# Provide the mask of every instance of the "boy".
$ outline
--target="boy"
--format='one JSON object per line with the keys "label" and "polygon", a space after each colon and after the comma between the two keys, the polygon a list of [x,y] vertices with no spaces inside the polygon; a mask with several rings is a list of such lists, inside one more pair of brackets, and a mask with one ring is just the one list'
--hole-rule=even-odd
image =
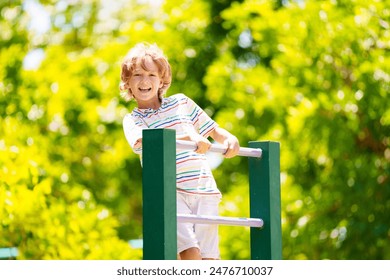
{"label": "boy", "polygon": [[[178,150],[176,155],[177,175],[177,212],[181,214],[218,215],[218,207],[221,197],[205,155],[211,144],[207,138],[211,137],[217,142],[225,145],[227,149],[224,155],[227,159],[236,155],[240,147],[237,138],[224,129],[220,128],[202,109],[189,98],[183,94],[178,94],[165,98],[164,95],[171,83],[171,69],[167,59],[156,45],[138,44],[126,55],[121,68],[121,82],[120,89],[125,92],[124,96],[126,100],[136,99],[138,107],[124,117],[123,126],[125,136],[133,151],[142,157],[142,129],[165,128],[175,129],[177,139],[196,142],[198,148],[194,151]],[[177,225],[178,259],[219,259],[218,225],[180,223]]]}

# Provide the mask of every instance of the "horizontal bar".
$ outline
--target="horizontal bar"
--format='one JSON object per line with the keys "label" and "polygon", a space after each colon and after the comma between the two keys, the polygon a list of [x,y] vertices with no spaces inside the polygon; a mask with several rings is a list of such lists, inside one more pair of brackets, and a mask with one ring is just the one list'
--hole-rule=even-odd
{"label": "horizontal bar", "polygon": [[177,223],[183,223],[206,224],[217,224],[237,226],[246,226],[253,227],[262,228],[264,223],[262,219],[252,218],[241,218],[229,217],[215,216],[201,215],[181,214],[177,214]]}
{"label": "horizontal bar", "polygon": [[[260,158],[262,155],[262,150],[259,148],[251,148],[241,147],[238,154],[240,156],[251,157],[255,157]],[[176,148],[178,149],[191,150],[196,150],[197,146],[195,142],[182,140],[176,140]],[[224,154],[226,151],[226,147],[223,146],[218,144],[212,144],[209,150],[210,152],[214,152]]]}

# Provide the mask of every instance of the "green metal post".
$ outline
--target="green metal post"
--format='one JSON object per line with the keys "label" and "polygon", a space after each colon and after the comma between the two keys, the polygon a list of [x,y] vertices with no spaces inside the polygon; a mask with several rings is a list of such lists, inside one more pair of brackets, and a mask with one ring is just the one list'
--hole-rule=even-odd
{"label": "green metal post", "polygon": [[163,129],[152,129],[148,130],[144,130],[142,143],[143,149],[142,162],[143,160],[143,231],[143,260],[173,260],[177,259],[177,252],[176,195],[176,134],[175,130]]}
{"label": "green metal post", "polygon": [[250,235],[251,241],[251,259],[256,260],[275,260],[282,259],[281,213],[280,178],[280,146],[278,142],[268,142],[249,142],[249,148],[262,148],[262,155],[261,159],[253,158],[249,158],[249,174],[250,196],[250,218],[262,218],[265,226],[261,229],[255,228],[251,228]]}

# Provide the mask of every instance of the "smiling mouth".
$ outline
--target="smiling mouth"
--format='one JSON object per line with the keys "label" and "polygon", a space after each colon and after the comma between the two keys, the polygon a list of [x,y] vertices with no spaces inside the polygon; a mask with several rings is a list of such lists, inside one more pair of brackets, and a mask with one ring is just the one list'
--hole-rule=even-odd
{"label": "smiling mouth", "polygon": [[145,93],[150,91],[152,89],[150,88],[139,88],[139,91]]}

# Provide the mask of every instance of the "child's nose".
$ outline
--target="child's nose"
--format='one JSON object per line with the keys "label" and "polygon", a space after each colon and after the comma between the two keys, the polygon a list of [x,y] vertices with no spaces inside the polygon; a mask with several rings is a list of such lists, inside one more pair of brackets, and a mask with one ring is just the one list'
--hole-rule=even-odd
{"label": "child's nose", "polygon": [[140,80],[141,85],[142,84],[150,82],[149,81],[149,77],[147,76],[142,76]]}

